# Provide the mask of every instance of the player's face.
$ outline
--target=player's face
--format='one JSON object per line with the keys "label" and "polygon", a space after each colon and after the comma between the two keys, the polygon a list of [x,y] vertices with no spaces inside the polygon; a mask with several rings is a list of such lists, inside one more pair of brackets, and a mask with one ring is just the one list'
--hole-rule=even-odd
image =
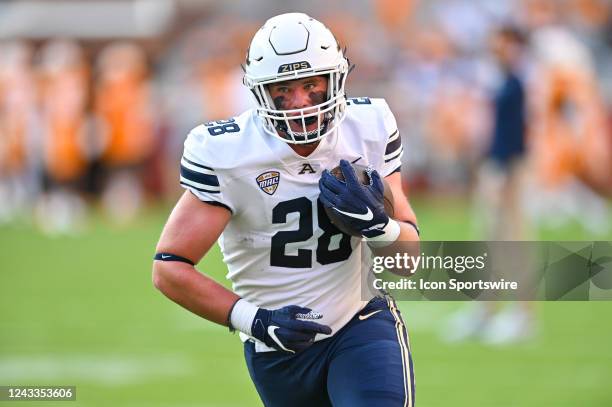
{"label": "player's face", "polygon": [[[328,78],[325,76],[316,76],[306,78],[274,83],[269,85],[268,90],[277,110],[285,110],[302,109],[323,103],[327,100]],[[305,119],[306,129],[304,129],[301,120],[290,121],[289,123],[292,131],[300,132],[316,130],[318,125],[318,121],[316,115]],[[307,109],[305,113],[309,113]]]}

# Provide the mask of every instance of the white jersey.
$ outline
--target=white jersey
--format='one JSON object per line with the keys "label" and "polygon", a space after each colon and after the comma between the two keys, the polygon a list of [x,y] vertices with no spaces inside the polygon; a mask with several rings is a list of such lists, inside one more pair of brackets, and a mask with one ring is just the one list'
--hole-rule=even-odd
{"label": "white jersey", "polygon": [[[341,159],[373,167],[384,177],[398,170],[403,150],[395,119],[384,99],[359,98],[348,100],[347,116],[335,132],[323,138],[315,151],[306,158],[294,152],[288,144],[266,133],[261,120],[252,109],[233,119],[205,124],[194,128],[187,137],[181,165],[181,184],[204,202],[227,207],[233,214],[219,241],[234,292],[257,306],[274,309],[289,305],[307,306],[324,317],[316,322],[329,325],[335,334],[367,303],[361,299],[361,239],[342,234],[330,222],[318,200],[319,192],[318,182],[323,170],[335,168]],[[258,350],[264,350],[265,345],[258,343]],[[317,334],[317,341],[326,336]]]}

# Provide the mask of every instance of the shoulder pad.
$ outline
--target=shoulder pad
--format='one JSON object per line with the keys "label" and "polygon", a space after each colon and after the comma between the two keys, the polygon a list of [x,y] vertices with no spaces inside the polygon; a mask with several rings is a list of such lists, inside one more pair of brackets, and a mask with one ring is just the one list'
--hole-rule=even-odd
{"label": "shoulder pad", "polygon": [[348,110],[348,114],[355,120],[369,126],[375,125],[378,128],[383,127],[387,136],[388,136],[397,131],[397,124],[395,118],[388,105],[385,99],[379,98],[359,97],[357,98],[350,98],[347,100]]}
{"label": "shoulder pad", "polygon": [[251,123],[251,111],[248,111],[241,115],[230,119],[208,122],[195,127],[188,135],[185,141],[184,147],[184,156],[192,161],[201,162],[216,169],[232,167],[233,157],[240,157],[240,151],[244,149],[244,139]]}

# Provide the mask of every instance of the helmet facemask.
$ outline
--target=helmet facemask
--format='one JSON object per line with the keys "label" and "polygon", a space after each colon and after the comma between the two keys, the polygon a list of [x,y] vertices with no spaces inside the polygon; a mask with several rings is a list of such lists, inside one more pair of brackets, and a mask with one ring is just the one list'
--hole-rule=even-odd
{"label": "helmet facemask", "polygon": [[[274,79],[257,83],[252,89],[259,106],[256,113],[265,120],[265,131],[291,144],[303,144],[315,142],[334,131],[344,118],[346,106],[346,100],[344,92],[344,86],[346,74],[333,70],[313,73],[309,72],[299,76],[300,72],[295,72],[295,77]],[[312,76],[326,76],[328,80],[327,90],[325,98],[322,102],[308,107],[297,109],[284,109],[276,105],[270,94],[268,86],[275,83],[297,79],[303,79]],[[290,122],[300,125],[301,131],[292,129]],[[317,125],[315,129],[308,131],[308,127],[316,121]]]}

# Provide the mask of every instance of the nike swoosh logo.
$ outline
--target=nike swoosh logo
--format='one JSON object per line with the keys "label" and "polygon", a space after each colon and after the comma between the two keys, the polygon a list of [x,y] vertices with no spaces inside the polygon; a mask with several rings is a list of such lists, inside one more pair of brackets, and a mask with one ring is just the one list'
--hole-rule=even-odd
{"label": "nike swoosh logo", "polygon": [[378,313],[382,311],[383,310],[377,310],[375,311],[374,311],[365,315],[359,315],[359,320],[365,320]]}
{"label": "nike swoosh logo", "polygon": [[280,328],[278,326],[270,325],[267,330],[268,335],[272,338],[273,341],[277,343],[280,348],[286,351],[291,353],[295,353],[296,352],[285,347],[278,337],[276,336],[275,331]]}
{"label": "nike swoosh logo", "polygon": [[367,212],[364,214],[357,214],[340,210],[334,207],[335,210],[340,213],[350,217],[366,221],[372,220],[373,218],[373,214],[370,208],[367,208]]}
{"label": "nike swoosh logo", "polygon": [[161,255],[161,258],[164,259],[170,258],[172,256],[166,255]]}

